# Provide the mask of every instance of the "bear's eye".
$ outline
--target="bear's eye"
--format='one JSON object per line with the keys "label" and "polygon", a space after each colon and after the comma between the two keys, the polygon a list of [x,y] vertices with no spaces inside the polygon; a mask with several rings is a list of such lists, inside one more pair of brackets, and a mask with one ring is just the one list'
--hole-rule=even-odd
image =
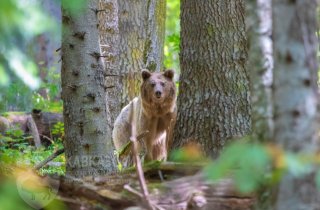
{"label": "bear's eye", "polygon": [[151,83],[151,86],[154,87],[155,87],[155,83]]}
{"label": "bear's eye", "polygon": [[164,82],[159,83],[162,84],[160,85],[164,87],[165,85],[165,83]]}

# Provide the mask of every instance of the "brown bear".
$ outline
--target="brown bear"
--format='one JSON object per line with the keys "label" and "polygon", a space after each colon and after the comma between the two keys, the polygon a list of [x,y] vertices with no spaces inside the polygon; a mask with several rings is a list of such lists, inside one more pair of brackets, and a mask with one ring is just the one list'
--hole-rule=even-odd
{"label": "brown bear", "polygon": [[[161,72],[150,73],[149,71],[144,69],[142,72],[142,78],[143,80],[140,91],[140,96],[135,98],[126,106],[122,110],[115,122],[113,132],[113,140],[116,150],[119,151],[128,143],[131,135],[131,125],[130,118],[135,123],[136,129],[136,135],[149,131],[140,142],[139,147],[139,152],[144,147],[145,156],[145,160],[166,160],[167,157],[168,145],[172,137],[172,131],[176,118],[176,90],[174,80],[173,81],[174,74],[174,70],[168,70]],[[131,160],[125,164],[127,166],[132,164],[132,157],[127,157]]]}

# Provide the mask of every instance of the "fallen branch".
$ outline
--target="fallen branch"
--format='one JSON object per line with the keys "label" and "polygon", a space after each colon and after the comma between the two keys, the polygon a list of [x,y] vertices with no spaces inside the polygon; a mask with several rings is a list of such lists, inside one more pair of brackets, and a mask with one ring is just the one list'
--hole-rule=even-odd
{"label": "fallen branch", "polygon": [[[160,171],[165,175],[172,174],[178,177],[189,175],[193,175],[203,169],[203,167],[207,166],[209,164],[206,162],[168,162],[156,161],[153,161],[143,164],[143,171],[145,175],[145,177],[158,177],[158,172]],[[122,172],[122,174],[127,173],[131,173],[137,170],[136,169],[135,167],[128,167],[130,168],[125,168]]]}
{"label": "fallen branch", "polygon": [[132,111],[130,116],[131,128],[131,135],[130,140],[132,143],[132,151],[135,163],[136,169],[138,176],[139,183],[141,188],[145,205],[148,209],[154,209],[152,205],[148,196],[149,196],[148,190],[146,185],[146,181],[145,180],[141,162],[138,151],[138,144],[136,136],[136,128],[135,121],[134,116],[135,118],[134,111],[134,103],[131,103],[132,109],[131,108]]}
{"label": "fallen branch", "polygon": [[[102,187],[96,186],[92,183],[87,182],[81,179],[74,178],[74,177],[67,176],[65,177],[60,177],[59,180],[60,183],[59,188],[59,195],[63,198],[71,199],[74,198],[82,198],[81,200],[85,199],[87,202],[85,203],[90,203],[97,202],[105,206],[109,209],[123,209],[130,206],[134,205],[134,202],[129,200],[120,193],[105,189],[100,189]],[[96,209],[95,207],[91,209]],[[66,199],[61,199],[64,200]]]}
{"label": "fallen branch", "polygon": [[140,198],[143,198],[143,195],[139,192],[131,187],[130,185],[126,184],[125,186],[124,184],[124,189],[125,189],[135,195]]}
{"label": "fallen branch", "polygon": [[44,166],[49,162],[55,158],[63,153],[64,153],[64,148],[63,148],[61,149],[60,149],[55,152],[46,159],[38,164],[34,167],[35,170],[39,170],[40,169]]}
{"label": "fallen branch", "polygon": [[42,135],[42,138],[47,140],[52,144],[55,142],[50,138],[48,136]]}
{"label": "fallen branch", "polygon": [[[128,143],[121,149],[119,153],[119,157],[120,159],[124,157],[129,155],[132,149],[132,141],[128,141]],[[139,143],[149,132],[148,130],[142,133],[136,138]]]}

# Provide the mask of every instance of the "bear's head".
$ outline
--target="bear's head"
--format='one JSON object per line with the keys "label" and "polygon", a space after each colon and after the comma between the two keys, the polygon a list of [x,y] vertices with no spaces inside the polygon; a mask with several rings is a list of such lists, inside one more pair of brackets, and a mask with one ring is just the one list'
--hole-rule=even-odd
{"label": "bear's head", "polygon": [[142,98],[145,102],[158,104],[162,103],[166,103],[170,101],[174,101],[176,96],[176,91],[175,84],[173,79],[174,75],[174,71],[172,70],[167,70],[163,72],[156,72],[152,73],[145,69],[143,69],[142,72],[142,77],[143,81],[141,87],[141,96]]}

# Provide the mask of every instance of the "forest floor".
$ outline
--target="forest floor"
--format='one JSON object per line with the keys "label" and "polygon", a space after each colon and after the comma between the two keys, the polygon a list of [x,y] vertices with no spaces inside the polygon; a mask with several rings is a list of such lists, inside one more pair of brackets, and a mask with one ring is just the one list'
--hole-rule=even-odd
{"label": "forest floor", "polygon": [[[16,114],[11,113],[0,118],[0,125],[6,126],[6,135],[0,135],[0,151],[2,155],[0,162],[1,166],[0,175],[0,193],[7,198],[7,202],[15,207],[19,206],[17,201],[10,202],[12,197],[21,198],[31,207],[38,208],[48,205],[48,201],[53,201],[53,209],[63,206],[67,209],[125,209],[131,207],[138,209],[208,209],[231,210],[242,210],[253,209],[256,197],[252,194],[244,194],[237,191],[232,178],[221,179],[217,181],[210,181],[203,170],[207,163],[203,162],[152,162],[144,165],[141,169],[134,167],[104,176],[79,179],[73,177],[65,176],[65,162],[62,143],[63,137],[63,125],[56,123],[62,119],[60,115],[48,113],[32,113],[36,126],[40,128],[37,134],[48,140],[49,144],[45,147],[36,147],[35,143],[30,141],[30,136],[35,135],[29,131],[33,128],[30,123],[30,114]],[[11,180],[16,189],[14,197],[2,189],[6,184]],[[7,122],[20,125],[15,129],[8,129]],[[55,126],[51,128],[47,127],[55,122]]]}

